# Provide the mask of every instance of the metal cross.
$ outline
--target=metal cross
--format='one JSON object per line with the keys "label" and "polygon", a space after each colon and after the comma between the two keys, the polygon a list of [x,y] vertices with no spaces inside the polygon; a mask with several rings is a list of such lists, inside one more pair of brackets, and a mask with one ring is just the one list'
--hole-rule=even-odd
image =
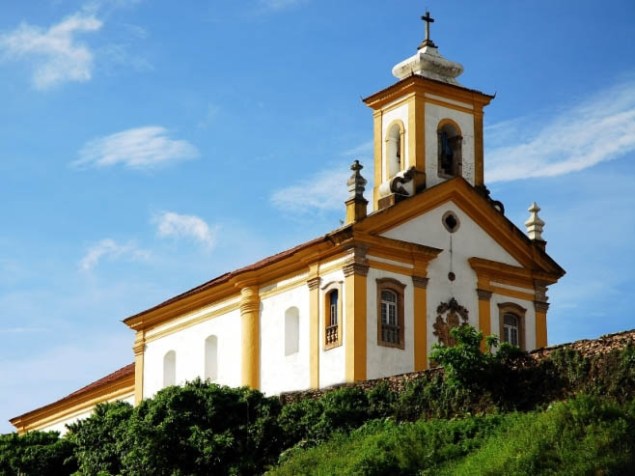
{"label": "metal cross", "polygon": [[437,47],[434,43],[430,38],[430,24],[435,21],[430,15],[429,11],[426,11],[425,15],[420,18],[426,23],[425,30],[425,38],[419,47],[420,48],[426,46]]}

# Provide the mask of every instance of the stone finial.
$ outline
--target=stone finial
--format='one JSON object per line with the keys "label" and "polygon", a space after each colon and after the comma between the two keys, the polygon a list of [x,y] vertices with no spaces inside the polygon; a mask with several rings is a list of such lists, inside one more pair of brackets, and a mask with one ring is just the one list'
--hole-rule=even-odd
{"label": "stone finial", "polygon": [[367,216],[367,207],[368,201],[364,198],[363,194],[365,190],[365,185],[367,184],[367,180],[363,178],[360,172],[363,167],[356,159],[351,166],[353,173],[347,182],[349,193],[349,197],[346,202],[346,225],[359,221]]}
{"label": "stone finial", "polygon": [[545,222],[538,216],[538,212],[541,210],[539,206],[534,201],[529,208],[530,215],[529,219],[525,222],[526,230],[529,237],[532,241],[544,242],[544,239],[542,237],[542,233]]}
{"label": "stone finial", "polygon": [[363,195],[367,181],[360,173],[364,166],[360,164],[359,160],[355,160],[350,167],[353,173],[347,182],[349,193],[350,193],[349,198],[354,199],[364,199]]}
{"label": "stone finial", "polygon": [[460,85],[456,79],[463,71],[463,66],[458,63],[450,61],[441,56],[436,45],[430,38],[430,25],[434,20],[427,11],[426,15],[421,17],[425,24],[425,38],[419,46],[417,53],[413,56],[401,62],[394,67],[392,71],[393,75],[401,80],[412,75],[417,75],[455,85]]}

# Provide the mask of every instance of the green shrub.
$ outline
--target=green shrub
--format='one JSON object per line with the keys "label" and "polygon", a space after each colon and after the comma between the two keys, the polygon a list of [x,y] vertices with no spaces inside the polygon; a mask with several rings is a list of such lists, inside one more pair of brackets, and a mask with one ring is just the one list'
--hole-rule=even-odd
{"label": "green shrub", "polygon": [[88,418],[69,425],[68,439],[73,442],[75,446],[74,453],[79,465],[79,469],[82,474],[96,474],[103,472],[110,474],[119,474],[123,468],[121,462],[124,455],[129,451],[127,433],[133,411],[133,407],[129,404],[124,402],[97,404],[92,415]]}
{"label": "green shrub", "polygon": [[0,435],[0,475],[49,476],[62,476],[72,474],[77,468],[76,462],[73,456],[73,444],[68,439],[60,438],[58,432],[46,432],[32,431],[22,435],[15,433]]}
{"label": "green shrub", "polygon": [[257,474],[276,460],[282,448],[280,430],[277,422],[280,406],[278,399],[264,397],[260,392],[244,388],[231,388],[205,383],[198,380],[181,387],[169,387],[161,391],[152,399],[145,400],[135,409],[127,433],[130,451],[123,456],[123,473],[132,474],[173,475],[181,474]]}

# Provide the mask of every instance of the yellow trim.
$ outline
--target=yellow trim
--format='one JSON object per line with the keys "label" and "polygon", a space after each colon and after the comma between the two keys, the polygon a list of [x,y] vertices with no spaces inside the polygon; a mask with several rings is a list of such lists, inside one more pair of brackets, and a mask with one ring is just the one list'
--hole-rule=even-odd
{"label": "yellow trim", "polygon": [[415,175],[415,189],[425,186],[426,155],[425,152],[426,136],[425,117],[425,98],[421,95],[413,94],[409,99],[409,117],[408,115],[410,133],[408,137],[409,143],[409,163],[414,165],[417,171],[422,173]]}
{"label": "yellow trim", "polygon": [[535,298],[534,294],[527,293],[506,288],[493,285],[492,284],[491,288],[493,292],[497,294],[502,296],[511,297],[532,302]]}
{"label": "yellow trim", "polygon": [[430,98],[428,95],[425,99],[427,104],[429,104],[441,107],[445,109],[450,109],[458,112],[467,114],[472,115],[474,114],[474,109],[467,107],[462,106],[449,102],[442,101],[437,99]]}
{"label": "yellow trim", "polygon": [[[413,75],[365,99],[364,102],[370,107],[375,110],[381,109],[405,96],[409,94],[417,94],[423,97],[428,93],[474,106],[474,111],[480,110],[491,102],[494,96],[489,96],[477,91],[432,80],[421,76]],[[432,98],[426,98],[427,101]]]}
{"label": "yellow trim", "polygon": [[113,381],[108,382],[85,393],[59,401],[10,420],[11,423],[17,430],[21,434],[27,431],[39,430],[72,418],[90,410],[99,403],[123,400],[135,395],[135,375],[131,373]]}
{"label": "yellow trim", "polygon": [[367,276],[355,272],[345,277],[345,308],[346,310],[344,324],[345,324],[345,378],[347,382],[353,382],[367,379]]}
{"label": "yellow trim", "polygon": [[413,323],[414,351],[414,372],[425,370],[428,366],[427,359],[427,290],[425,287],[419,287],[415,285],[413,295],[414,304]]}
{"label": "yellow trim", "polygon": [[143,399],[144,383],[144,374],[145,370],[144,361],[146,343],[144,331],[138,331],[135,336],[135,342],[133,349],[135,356],[134,390],[134,398],[135,405],[139,404]]}
{"label": "yellow trim", "polygon": [[[484,292],[478,296],[479,327],[479,329],[482,333],[484,337],[491,336],[491,295],[487,296],[483,296],[488,292]],[[484,339],[481,343],[481,349],[484,351],[488,351],[486,343]]]}
{"label": "yellow trim", "polygon": [[309,290],[309,360],[310,386],[314,389],[319,388],[320,343],[320,279],[318,276],[318,265],[313,265],[309,274],[310,277],[307,283]]}
{"label": "yellow trim", "polygon": [[484,126],[483,119],[483,114],[482,110],[473,112],[474,124],[474,165],[475,177],[474,175],[475,186],[480,186],[484,185],[484,145],[483,130]]}
{"label": "yellow trim", "polygon": [[546,347],[548,343],[547,332],[547,314],[546,310],[536,309],[535,312],[535,324],[536,344],[536,348]]}
{"label": "yellow trim", "polygon": [[412,268],[407,268],[378,261],[369,258],[368,263],[371,268],[392,272],[408,276],[412,273]]}
{"label": "yellow trim", "polygon": [[208,313],[204,313],[197,317],[187,321],[187,315],[181,316],[177,319],[183,319],[183,322],[154,333],[150,332],[146,334],[145,342],[149,343],[166,336],[183,330],[198,324],[227,314],[240,309],[240,302],[236,302],[217,309]]}
{"label": "yellow trim", "polygon": [[377,209],[377,205],[379,198],[379,188],[382,182],[382,154],[383,150],[382,143],[382,131],[383,115],[382,111],[376,111],[373,115],[374,152],[374,178],[373,199],[374,209]]}
{"label": "yellow trim", "polygon": [[242,322],[242,384],[253,389],[259,389],[260,381],[260,337],[259,333],[260,329],[260,303],[258,286],[246,286],[241,289],[241,306],[240,306]]}

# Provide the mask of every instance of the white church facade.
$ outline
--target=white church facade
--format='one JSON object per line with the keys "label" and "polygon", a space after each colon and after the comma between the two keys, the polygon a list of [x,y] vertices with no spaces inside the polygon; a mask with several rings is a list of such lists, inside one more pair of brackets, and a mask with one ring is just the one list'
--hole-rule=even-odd
{"label": "white church facade", "polygon": [[[134,333],[134,363],[59,401],[10,420],[19,431],[63,429],[65,424],[88,415],[96,403],[121,399],[137,403],[165,387],[199,378],[230,386],[248,386],[272,395],[423,370],[429,367],[428,355],[435,343],[453,344],[448,329],[466,323],[527,350],[547,346],[547,288],[564,276],[564,270],[546,253],[538,207],[533,203],[524,233],[506,218],[502,204],[491,199],[484,182],[483,110],[494,97],[459,85],[460,65],[442,58],[428,31],[416,54],[393,68],[397,83],[363,100],[373,113],[374,163],[365,169],[356,161],[351,168],[345,223],[336,230],[241,269],[234,270],[123,321]],[[364,195],[366,182],[362,175],[367,169],[373,173],[372,212]],[[427,27],[433,20],[426,14]]]}

